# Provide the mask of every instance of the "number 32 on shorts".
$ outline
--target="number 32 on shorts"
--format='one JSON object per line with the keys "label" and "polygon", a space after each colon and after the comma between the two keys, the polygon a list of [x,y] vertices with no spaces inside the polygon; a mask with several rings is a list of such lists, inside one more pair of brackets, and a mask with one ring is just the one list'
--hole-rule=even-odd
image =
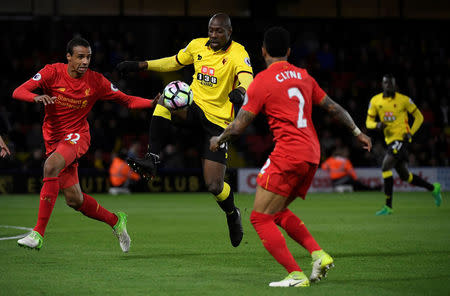
{"label": "number 32 on shorts", "polygon": [[77,144],[77,142],[80,138],[80,134],[78,133],[71,133],[67,135],[66,136],[65,141],[68,141],[72,144]]}

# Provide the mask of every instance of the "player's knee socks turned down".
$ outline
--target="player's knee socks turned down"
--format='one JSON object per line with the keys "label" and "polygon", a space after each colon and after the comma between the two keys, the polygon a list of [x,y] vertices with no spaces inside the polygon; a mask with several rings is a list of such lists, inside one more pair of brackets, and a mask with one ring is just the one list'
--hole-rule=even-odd
{"label": "player's knee socks turned down", "polygon": [[40,200],[39,204],[38,217],[36,225],[33,230],[34,230],[41,234],[42,237],[44,237],[45,230],[49,220],[55,204],[59,191],[59,177],[49,177],[43,179],[43,185],[40,192]]}
{"label": "player's knee socks turned down", "polygon": [[386,205],[391,208],[392,208],[393,187],[393,174],[391,170],[388,171],[384,171],[383,170],[382,175],[384,182],[384,191],[386,198]]}
{"label": "player's knee socks turned down", "polygon": [[229,184],[225,182],[224,183],[222,192],[217,195],[215,195],[215,198],[218,204],[221,208],[226,214],[231,214],[234,212],[235,208],[234,199],[234,195]]}
{"label": "player's knee socks turned down", "polygon": [[118,220],[117,216],[104,208],[92,197],[84,193],[83,194],[83,201],[82,206],[78,210],[84,215],[90,218],[101,221],[106,223],[112,227],[114,227]]}
{"label": "player's knee socks turned down", "polygon": [[288,273],[295,271],[302,271],[296,262],[288,248],[284,236],[278,228],[274,221],[274,215],[265,214],[253,211],[251,212],[250,220],[264,246],[269,253],[286,269]]}
{"label": "player's knee socks turned down", "polygon": [[168,131],[170,127],[171,121],[171,114],[169,110],[162,105],[158,104],[155,108],[150,125],[149,132],[149,152],[156,155],[159,155],[163,146],[167,143]]}
{"label": "player's knee socks turned down", "polygon": [[301,245],[311,253],[321,249],[320,247],[308,230],[303,221],[288,209],[279,212],[274,215],[274,222],[285,230],[289,236]]}

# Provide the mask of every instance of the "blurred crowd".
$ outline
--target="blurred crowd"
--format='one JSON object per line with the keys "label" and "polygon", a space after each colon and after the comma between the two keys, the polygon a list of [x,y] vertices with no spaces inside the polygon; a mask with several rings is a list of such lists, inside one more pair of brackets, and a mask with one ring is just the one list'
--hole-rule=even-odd
{"label": "blurred crowd", "polygon": [[[424,115],[424,122],[410,146],[410,166],[449,166],[450,146],[449,104],[450,90],[450,69],[449,38],[439,30],[449,23],[444,21],[370,20],[254,19],[232,18],[233,39],[244,45],[249,53],[256,74],[265,68],[260,53],[262,34],[271,25],[282,25],[292,33],[292,51],[289,61],[308,70],[332,99],[348,110],[358,125],[364,129],[369,99],[381,91],[382,74],[391,73],[396,77],[399,92],[411,97]],[[16,87],[31,77],[48,63],[65,62],[65,45],[74,35],[80,35],[89,41],[93,50],[92,69],[102,73],[120,89],[129,94],[152,98],[170,81],[178,79],[191,83],[193,71],[191,66],[174,73],[155,73],[147,72],[120,77],[113,67],[122,60],[158,58],[174,55],[193,38],[207,36],[208,18],[119,18],[97,17],[71,18],[67,17],[62,19],[40,18],[17,20],[2,20],[1,49],[2,57],[0,113],[7,117],[10,127],[7,140],[14,156],[0,162],[0,168],[41,170],[44,154],[41,126],[44,106],[12,100],[11,95]],[[112,102],[98,102],[88,117],[92,133],[91,148],[79,165],[107,171],[113,154],[124,148],[135,154],[141,155],[146,151],[149,124],[153,110],[132,111]],[[326,159],[336,148],[350,149],[349,157],[355,166],[380,166],[385,149],[382,132],[367,132],[373,138],[374,146],[372,153],[363,152],[355,143],[351,134],[316,107],[313,112],[313,119],[321,143],[322,159]],[[264,117],[259,116],[242,137],[232,144],[229,153],[229,167],[248,167],[261,166],[272,149],[272,138]],[[200,166],[196,137],[175,123],[169,132],[170,143],[163,152],[163,165],[168,168]]]}

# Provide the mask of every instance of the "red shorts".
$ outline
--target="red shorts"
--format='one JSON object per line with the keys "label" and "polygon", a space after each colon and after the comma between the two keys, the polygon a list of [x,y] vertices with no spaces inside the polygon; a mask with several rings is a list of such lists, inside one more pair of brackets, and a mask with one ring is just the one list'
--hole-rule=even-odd
{"label": "red shorts", "polygon": [[89,148],[90,142],[90,135],[87,133],[80,134],[78,133],[70,133],[65,135],[63,140],[53,145],[46,143],[47,156],[54,152],[57,152],[62,155],[65,160],[66,165],[63,169],[58,176],[61,189],[67,188],[79,183],[78,174],[78,165],[77,160],[86,153]]}
{"label": "red shorts", "polygon": [[285,197],[295,197],[299,196],[304,199],[313,179],[318,166],[319,165],[303,161],[298,161],[298,162],[277,156],[270,156],[260,171],[257,178],[257,182],[260,186],[269,191]]}

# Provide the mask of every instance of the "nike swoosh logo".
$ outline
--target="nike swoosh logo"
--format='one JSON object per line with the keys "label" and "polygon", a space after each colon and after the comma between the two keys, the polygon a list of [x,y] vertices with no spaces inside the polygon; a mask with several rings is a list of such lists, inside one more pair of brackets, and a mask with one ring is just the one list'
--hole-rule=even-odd
{"label": "nike swoosh logo", "polygon": [[298,285],[298,284],[303,282],[303,280],[298,280],[298,281],[290,283],[289,286],[290,287],[292,287]]}

